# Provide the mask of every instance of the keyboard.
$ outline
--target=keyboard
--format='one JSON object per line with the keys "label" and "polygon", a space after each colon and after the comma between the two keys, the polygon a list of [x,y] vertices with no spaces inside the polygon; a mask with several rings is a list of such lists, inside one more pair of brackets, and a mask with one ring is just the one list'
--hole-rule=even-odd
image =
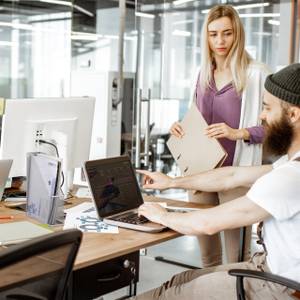
{"label": "keyboard", "polygon": [[149,221],[146,217],[142,216],[140,216],[136,213],[130,212],[132,213],[127,214],[123,214],[118,216],[112,217],[110,218],[116,221],[132,224],[137,224],[135,225],[143,224],[149,222]]}

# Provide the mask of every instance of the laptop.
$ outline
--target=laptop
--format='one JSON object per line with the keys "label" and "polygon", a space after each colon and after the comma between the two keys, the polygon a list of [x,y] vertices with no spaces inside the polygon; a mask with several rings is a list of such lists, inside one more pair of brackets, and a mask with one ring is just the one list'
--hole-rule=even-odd
{"label": "laptop", "polygon": [[142,196],[129,156],[121,156],[119,157],[87,161],[84,164],[84,171],[92,196],[92,197],[98,217],[108,224],[115,225],[126,228],[148,232],[159,232],[166,228],[159,224],[151,222],[143,216],[137,216],[137,208],[144,203]]}
{"label": "laptop", "polygon": [[3,194],[7,181],[12,164],[13,160],[9,159],[0,159],[0,201],[2,198]]}

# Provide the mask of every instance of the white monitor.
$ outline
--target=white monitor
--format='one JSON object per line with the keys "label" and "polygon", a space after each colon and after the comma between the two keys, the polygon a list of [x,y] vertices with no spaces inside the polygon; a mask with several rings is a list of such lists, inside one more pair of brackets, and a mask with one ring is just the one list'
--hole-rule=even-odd
{"label": "white monitor", "polygon": [[[67,172],[72,172],[74,168],[82,166],[83,161],[88,160],[90,148],[95,99],[88,97],[77,98],[74,97],[70,98],[45,98],[23,99],[10,99],[6,100],[5,114],[3,115],[1,138],[1,158],[13,158],[13,165],[9,176],[22,176],[26,175],[26,153],[38,151],[50,154],[56,155],[55,148],[47,144],[40,144],[35,141],[40,140],[44,140],[55,144],[58,149],[59,155],[63,160],[63,169],[66,173],[66,177],[70,176]],[[73,183],[67,182],[68,187]]]}

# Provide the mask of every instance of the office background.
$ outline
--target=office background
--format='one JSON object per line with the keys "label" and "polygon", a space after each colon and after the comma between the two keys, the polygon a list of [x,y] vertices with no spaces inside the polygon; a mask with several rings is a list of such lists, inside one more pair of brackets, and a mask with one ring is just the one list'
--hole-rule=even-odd
{"label": "office background", "polygon": [[[181,115],[185,111],[189,97],[191,80],[200,61],[201,51],[200,33],[205,15],[205,10],[216,4],[225,2],[212,0],[196,1],[131,0],[122,1],[112,0],[79,0],[69,1],[51,0],[21,1],[7,0],[0,2],[0,49],[1,69],[0,78],[1,96],[7,98],[41,97],[48,96],[58,97],[71,95],[70,83],[73,71],[83,69],[91,72],[100,71],[119,71],[119,40],[123,41],[124,72],[131,72],[135,74],[136,82],[135,88],[151,89],[151,98],[163,101],[176,100],[180,101]],[[247,49],[253,57],[267,64],[273,69],[294,61],[299,61],[300,11],[298,1],[275,0],[277,1],[224,1],[236,6],[245,25]],[[125,25],[122,29],[122,13],[125,12]]]}
{"label": "office background", "polygon": [[[163,144],[159,138],[164,135],[172,122],[181,118],[187,110],[190,97],[191,82],[200,63],[201,51],[201,29],[207,9],[216,4],[227,3],[236,7],[242,19],[246,34],[246,47],[252,57],[267,64],[275,71],[279,68],[292,62],[300,62],[300,2],[295,0],[257,1],[224,1],[204,0],[196,1],[176,0],[76,0],[72,1],[62,0],[2,0],[0,6],[0,98],[60,97],[75,96],[71,81],[82,72],[96,78],[100,74],[122,74],[126,78],[133,78],[133,84],[129,84],[131,91],[128,102],[123,107],[122,122],[127,126],[124,132],[131,141],[127,147],[134,148],[136,141],[134,136],[136,119],[136,101],[142,89],[142,96],[147,98],[150,88],[151,114],[149,122],[142,120],[142,129],[153,125],[152,133],[159,137],[155,140],[156,154],[161,155],[165,152],[159,148]],[[186,253],[186,263],[199,262],[200,255],[195,248],[196,242],[191,237],[184,237],[179,244],[173,241],[160,248],[148,249],[151,256],[161,255],[162,251],[175,259],[182,258],[182,253]],[[143,273],[141,281],[147,283],[139,291],[151,288],[159,284],[149,280],[149,273]],[[162,268],[149,260],[143,260],[144,270],[151,266],[162,272]],[[90,88],[102,90],[106,88],[99,80],[92,81]],[[166,280],[172,274],[181,270],[171,266],[162,277]],[[117,89],[116,94],[120,93],[120,85],[116,84],[110,87]],[[161,156],[156,159],[156,168],[160,167]]]}
{"label": "office background", "polygon": [[[1,63],[0,82],[0,97],[9,98],[52,97],[63,97],[74,95],[72,88],[72,78],[77,71],[84,71],[90,74],[103,73],[114,71],[118,74],[129,74],[135,81],[130,86],[132,90],[132,96],[128,103],[131,107],[126,113],[123,104],[123,124],[130,124],[125,132],[132,133],[136,121],[135,102],[141,92],[144,98],[150,96],[152,103],[150,121],[142,120],[142,127],[153,124],[155,133],[165,133],[172,122],[181,118],[187,110],[192,80],[199,65],[201,54],[201,28],[207,10],[215,4],[226,3],[234,5],[238,11],[245,26],[246,38],[246,47],[252,57],[269,65],[274,71],[282,66],[300,60],[300,6],[299,1],[278,0],[274,1],[218,1],[208,0],[202,1],[180,0],[175,1],[165,0],[83,0],[66,1],[56,0],[5,0],[0,2],[0,59]],[[132,147],[136,142],[132,137]],[[121,85],[116,85],[118,91]]]}

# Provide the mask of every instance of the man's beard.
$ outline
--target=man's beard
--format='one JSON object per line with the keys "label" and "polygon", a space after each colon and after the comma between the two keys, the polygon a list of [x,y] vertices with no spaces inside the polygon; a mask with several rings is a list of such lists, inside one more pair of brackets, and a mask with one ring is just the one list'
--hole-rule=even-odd
{"label": "man's beard", "polygon": [[263,141],[263,146],[269,154],[273,154],[279,156],[286,154],[291,145],[294,135],[294,130],[292,125],[287,116],[285,111],[283,111],[280,120],[274,122],[270,125],[264,122],[265,134],[264,143]]}

